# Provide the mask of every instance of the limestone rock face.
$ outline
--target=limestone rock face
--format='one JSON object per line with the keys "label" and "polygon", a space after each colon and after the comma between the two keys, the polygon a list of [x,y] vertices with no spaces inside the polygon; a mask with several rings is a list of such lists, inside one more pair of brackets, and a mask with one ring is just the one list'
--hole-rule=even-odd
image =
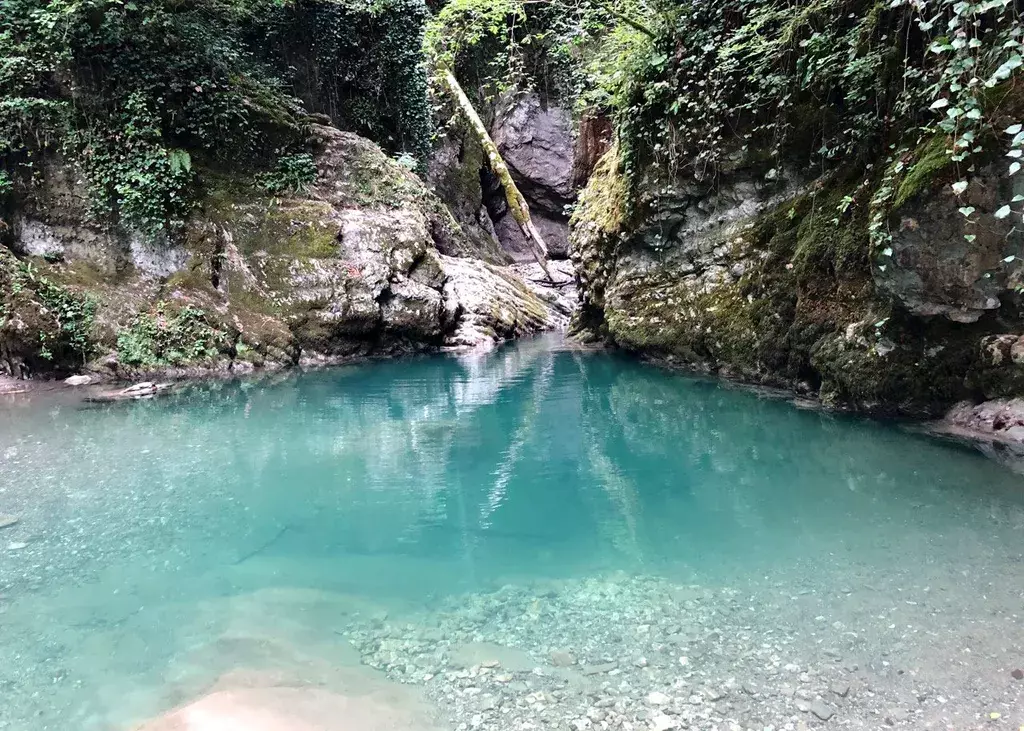
{"label": "limestone rock face", "polygon": [[[475,258],[501,261],[497,245],[469,238],[446,207],[416,177],[362,137],[327,127],[314,127],[318,180],[303,192],[277,197],[232,185],[213,193],[187,224],[183,234],[163,241],[146,241],[131,232],[103,229],[89,222],[84,212],[84,195],[76,190],[65,170],[57,169],[52,194],[57,206],[40,201],[22,211],[16,220],[14,250],[34,261],[46,276],[96,301],[95,332],[99,352],[112,350],[141,314],[161,324],[184,310],[212,333],[201,368],[242,368],[335,360],[364,355],[396,353],[470,342],[461,319],[471,316],[485,324],[476,330],[496,339],[546,328],[549,322],[546,307],[512,272],[484,265]],[[449,279],[473,270],[487,296]],[[132,368],[115,354],[99,361],[106,370]],[[35,361],[29,371],[38,371],[46,365]]]}
{"label": "limestone rock face", "polygon": [[[512,175],[531,208],[531,216],[545,240],[551,257],[564,258],[568,253],[568,218],[564,209],[575,201],[574,170],[575,149],[572,118],[568,111],[556,106],[544,104],[538,94],[507,96],[499,104],[492,129],[492,136],[508,166]],[[499,199],[498,205],[491,204],[491,214],[499,240],[516,262],[532,261],[529,242],[513,219],[504,209]]]}
{"label": "limestone rock face", "polygon": [[871,190],[863,177],[816,179],[736,157],[713,183],[691,177],[645,181],[631,219],[626,218],[624,183],[614,149],[600,164],[580,200],[571,230],[571,254],[578,276],[581,302],[572,327],[581,336],[602,340],[670,364],[817,395],[826,404],[872,412],[935,418],[961,399],[1011,397],[1024,391],[1024,349],[1017,343],[1024,329],[1024,308],[1018,293],[1020,241],[994,218],[995,202],[1009,200],[1008,190],[997,195],[976,181],[976,241],[967,242],[958,203],[938,186],[924,190],[891,213],[892,257],[875,250],[869,232]]}
{"label": "limestone rock face", "polygon": [[[879,290],[892,296],[914,315],[927,317],[941,315],[956,322],[969,323],[978,321],[985,312],[999,309],[1001,298],[1018,278],[1021,265],[1018,260],[1004,261],[1007,257],[1020,257],[1024,252],[1024,234],[1014,229],[1011,219],[995,219],[994,212],[1017,192],[1024,191],[1024,183],[1015,192],[1009,183],[1004,183],[1001,166],[975,178],[962,199],[957,198],[949,186],[913,200],[894,214],[891,263],[872,269]],[[966,206],[975,208],[970,221],[958,209]]]}
{"label": "limestone rock face", "polygon": [[[449,208],[474,247],[473,256],[498,265],[510,263],[511,259],[503,249],[485,204],[480,171],[484,165],[484,153],[481,146],[466,129],[457,129],[440,141],[431,159],[427,176],[427,180],[432,189]],[[441,251],[449,255],[461,255],[456,251]]]}
{"label": "limestone rock face", "polygon": [[572,121],[568,111],[556,106],[545,105],[537,93],[507,97],[497,110],[492,136],[518,185],[529,202],[549,213],[561,213],[564,206],[576,199],[572,183],[574,152]]}
{"label": "limestone rock face", "polygon": [[[568,207],[575,203],[579,189],[586,184],[597,160],[608,148],[612,132],[610,120],[598,117],[584,117],[577,136],[571,114],[554,104],[544,102],[537,93],[508,94],[499,100],[493,112],[491,134],[531,210],[531,217],[546,242],[551,257],[562,260],[568,257]],[[435,152],[428,175],[431,186],[448,205],[468,235],[484,250],[493,245],[500,248],[499,258],[478,256],[496,264],[509,259],[518,264],[534,261],[529,241],[508,211],[504,194],[497,179],[490,171],[481,146],[465,127],[450,130]]]}

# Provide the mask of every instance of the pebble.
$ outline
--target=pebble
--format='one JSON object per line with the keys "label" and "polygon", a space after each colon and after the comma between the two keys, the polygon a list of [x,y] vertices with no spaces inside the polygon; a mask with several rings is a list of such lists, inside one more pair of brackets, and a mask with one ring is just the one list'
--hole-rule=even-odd
{"label": "pebble", "polygon": [[847,697],[850,691],[850,685],[845,683],[840,684],[835,684],[830,687],[831,692],[836,695],[842,697]]}
{"label": "pebble", "polygon": [[664,714],[656,714],[651,720],[651,728],[655,731],[670,731],[668,730],[679,728],[680,722],[676,719]]}
{"label": "pebble", "polygon": [[[426,632],[413,626],[369,628],[361,648],[366,661],[404,682],[418,682],[425,669],[458,667],[458,672],[443,672],[424,688],[429,697],[452,710],[452,727],[483,731],[494,728],[534,731],[555,727],[569,731],[671,731],[675,729],[806,731],[833,725],[870,728],[900,725],[914,717],[910,712],[890,709],[889,704],[912,705],[923,689],[905,687],[902,696],[891,683],[898,671],[880,670],[907,650],[898,641],[871,646],[878,660],[866,664],[881,676],[851,683],[858,668],[848,654],[860,639],[852,631],[833,638],[828,627],[837,617],[827,610],[824,637],[815,629],[806,643],[799,627],[760,622],[775,610],[770,603],[720,590],[702,600],[686,599],[692,606],[659,605],[656,596],[665,596],[662,579],[624,578],[613,581],[594,579],[565,581],[557,595],[544,598],[539,615],[537,593],[512,587],[493,594],[477,594],[427,615],[445,638],[429,649],[422,647]],[[929,704],[946,702],[937,692],[947,687],[929,688]],[[415,674],[404,673],[405,664],[414,660],[418,669]],[[841,614],[846,628],[859,626]],[[537,659],[546,657],[549,663],[537,668]],[[1011,665],[1011,677],[1024,681]]]}
{"label": "pebble", "polygon": [[568,667],[576,664],[576,657],[569,652],[561,650],[555,650],[550,653],[550,659],[552,664],[557,667]]}
{"label": "pebble", "polygon": [[832,718],[835,713],[835,709],[823,701],[817,700],[810,705],[810,712],[819,719],[826,721]]}
{"label": "pebble", "polygon": [[907,710],[900,708],[890,710],[885,719],[887,724],[892,725],[906,721],[910,718],[910,714]]}
{"label": "pebble", "polygon": [[609,662],[606,663],[584,666],[582,671],[584,675],[588,676],[606,673],[616,669],[618,666],[616,662]]}
{"label": "pebble", "polygon": [[1011,676],[1016,680],[1020,680],[1024,679],[1024,670],[1018,668],[1011,671]]}

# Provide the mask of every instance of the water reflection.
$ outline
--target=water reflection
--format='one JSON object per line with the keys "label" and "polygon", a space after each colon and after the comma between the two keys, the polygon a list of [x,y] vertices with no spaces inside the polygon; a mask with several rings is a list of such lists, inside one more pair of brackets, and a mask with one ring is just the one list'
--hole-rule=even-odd
{"label": "water reflection", "polygon": [[89,574],[97,552],[114,560],[161,560],[169,566],[232,564],[272,556],[405,556],[451,563],[451,582],[482,580],[516,572],[571,572],[585,566],[683,565],[700,568],[788,560],[811,550],[866,550],[913,539],[974,541],[979,522],[1016,532],[1023,522],[1018,478],[976,455],[881,425],[798,410],[775,400],[645,368],[611,356],[560,350],[543,338],[485,356],[426,359],[264,379],[196,385],[167,400],[93,407],[51,405],[0,422],[4,509],[23,514],[32,547],[0,567],[5,585],[45,583],[47,572],[29,558],[54,551],[56,566]]}

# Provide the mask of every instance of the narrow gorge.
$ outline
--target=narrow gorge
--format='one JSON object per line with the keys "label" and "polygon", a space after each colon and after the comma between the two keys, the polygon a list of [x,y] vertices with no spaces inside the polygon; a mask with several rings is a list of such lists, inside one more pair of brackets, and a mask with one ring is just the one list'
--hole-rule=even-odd
{"label": "narrow gorge", "polygon": [[1024,174],[1024,7],[1011,0],[0,0],[0,730],[33,731],[957,731],[1024,730]]}

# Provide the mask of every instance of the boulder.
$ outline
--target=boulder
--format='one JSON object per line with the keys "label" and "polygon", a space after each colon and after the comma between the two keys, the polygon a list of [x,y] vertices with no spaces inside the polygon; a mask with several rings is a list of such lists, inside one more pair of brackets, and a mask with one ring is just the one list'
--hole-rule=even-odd
{"label": "boulder", "polygon": [[[40,274],[95,303],[95,354],[114,351],[124,342],[151,357],[131,360],[107,355],[93,362],[92,369],[127,378],[151,368],[189,373],[193,370],[287,366],[301,361],[325,363],[371,354],[391,354],[479,341],[480,333],[497,339],[548,327],[545,307],[510,270],[503,271],[477,261],[508,262],[493,240],[469,237],[446,206],[414,175],[366,139],[330,127],[313,126],[313,141],[318,177],[306,190],[276,197],[232,183],[212,192],[179,236],[142,245],[134,232],[93,226],[84,210],[85,197],[59,168],[51,185],[41,187],[40,198],[18,213],[15,249],[32,259]],[[19,375],[44,370],[50,365],[38,355],[39,329],[51,325],[45,306],[28,299],[1,325],[12,334],[0,342],[0,360]],[[160,351],[180,355],[178,340],[200,344],[198,361],[160,362]],[[480,297],[473,287],[448,280],[470,271],[473,281],[498,282]],[[444,257],[473,263],[442,266]],[[146,339],[167,341],[167,347],[152,346]],[[474,324],[464,326],[463,317],[472,317]]]}
{"label": "boulder", "polygon": [[522,192],[530,204],[551,214],[562,214],[565,206],[575,201],[575,191],[573,187],[574,147],[572,118],[568,111],[553,105],[545,104],[537,93],[506,96],[498,106],[492,131],[492,137]]}
{"label": "boulder", "polygon": [[[576,200],[576,188],[574,175],[576,154],[571,114],[562,108],[544,103],[536,93],[505,96],[499,103],[492,131],[492,136],[510,170],[513,177],[530,206],[532,216],[548,247],[549,253],[553,258],[565,258],[568,254],[568,217],[565,209]],[[490,191],[489,209],[497,235],[504,249],[519,263],[532,259],[528,241],[514,220],[508,213],[500,190],[496,188]]]}
{"label": "boulder", "polygon": [[969,402],[962,402],[954,406],[939,425],[940,430],[973,438],[992,439],[1020,445],[1024,445],[1024,398],[999,399],[976,404]]}
{"label": "boulder", "polygon": [[498,342],[536,332],[551,327],[555,318],[549,306],[512,271],[476,260],[442,257],[442,268],[446,275],[445,299],[458,325],[446,342],[450,347],[465,348],[489,347]]}

